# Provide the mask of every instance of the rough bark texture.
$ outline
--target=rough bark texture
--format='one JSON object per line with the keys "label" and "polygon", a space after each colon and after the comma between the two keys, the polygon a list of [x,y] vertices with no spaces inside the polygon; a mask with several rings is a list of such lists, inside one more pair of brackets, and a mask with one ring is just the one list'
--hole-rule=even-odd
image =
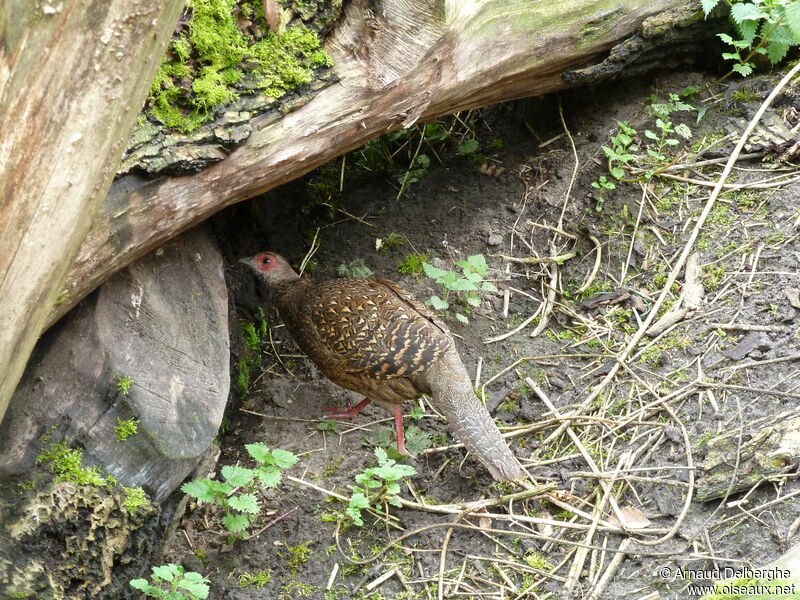
{"label": "rough bark texture", "polygon": [[[660,45],[653,41],[688,23],[702,21],[700,7],[686,0],[657,0],[647,3],[628,0],[612,3],[588,0],[565,3],[548,2],[385,0],[379,3],[352,0],[325,47],[332,56],[340,83],[323,90],[310,102],[280,120],[257,123],[248,141],[224,160],[194,176],[148,179],[132,174],[115,181],[65,282],[69,297],[50,314],[50,324],[119,268],[226,206],[264,192],[294,178],[382,133],[458,110],[547,92],[606,77],[628,67],[640,54]],[[596,64],[604,59],[612,47],[636,32],[635,43],[614,54],[604,69],[565,76],[569,71]],[[670,58],[675,56],[678,43],[668,39]],[[664,11],[675,9],[668,18]]]}
{"label": "rough bark texture", "polygon": [[0,4],[0,183],[0,419],[31,351],[58,296],[66,274],[107,191],[123,149],[182,6],[182,0],[131,1],[87,0],[42,1],[14,0]]}

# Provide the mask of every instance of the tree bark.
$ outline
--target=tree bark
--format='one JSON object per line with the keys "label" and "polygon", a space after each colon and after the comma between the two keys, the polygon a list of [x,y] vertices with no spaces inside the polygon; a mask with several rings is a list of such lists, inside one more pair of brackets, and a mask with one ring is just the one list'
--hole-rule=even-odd
{"label": "tree bark", "polygon": [[115,0],[6,0],[0,7],[0,223],[0,420],[36,341],[53,307],[66,275],[110,185],[121,154],[182,7],[182,0],[129,1]]}

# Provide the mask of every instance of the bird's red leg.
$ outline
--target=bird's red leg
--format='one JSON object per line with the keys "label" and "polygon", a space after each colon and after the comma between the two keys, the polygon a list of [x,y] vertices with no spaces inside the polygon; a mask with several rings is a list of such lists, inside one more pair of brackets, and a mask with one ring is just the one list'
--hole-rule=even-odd
{"label": "bird's red leg", "polygon": [[367,406],[372,401],[368,398],[365,398],[356,405],[348,409],[343,410],[339,407],[322,407],[322,411],[326,413],[326,418],[333,419],[348,419],[353,421],[363,408]]}
{"label": "bird's red leg", "polygon": [[404,430],[403,423],[402,404],[395,404],[393,410],[397,443],[397,450],[399,454],[410,456],[410,453],[406,451],[405,447]]}

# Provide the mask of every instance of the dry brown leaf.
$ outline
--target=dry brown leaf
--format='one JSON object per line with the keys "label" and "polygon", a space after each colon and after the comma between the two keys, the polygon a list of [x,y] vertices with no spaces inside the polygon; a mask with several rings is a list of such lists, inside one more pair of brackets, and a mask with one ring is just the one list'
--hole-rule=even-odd
{"label": "dry brown leaf", "polygon": [[613,524],[628,529],[643,529],[652,524],[647,518],[642,511],[634,507],[629,506],[621,509],[619,513],[623,520],[622,524],[614,513],[608,517],[608,521]]}

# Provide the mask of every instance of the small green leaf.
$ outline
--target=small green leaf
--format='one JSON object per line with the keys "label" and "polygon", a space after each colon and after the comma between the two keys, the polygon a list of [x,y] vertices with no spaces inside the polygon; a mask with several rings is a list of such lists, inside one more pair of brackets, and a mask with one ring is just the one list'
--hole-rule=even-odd
{"label": "small green leaf", "polygon": [[352,507],[362,509],[369,508],[370,505],[368,499],[361,493],[356,492],[352,495],[348,504]]}
{"label": "small green leaf", "polygon": [[745,20],[759,20],[765,18],[765,16],[760,9],[751,3],[738,2],[732,5],[730,11],[730,16],[733,21],[738,24]]}
{"label": "small green leaf", "polygon": [[274,459],[277,466],[284,469],[293,466],[298,461],[297,456],[293,453],[289,451],[281,449],[276,449],[272,451],[272,455]]}
{"label": "small green leaf", "polygon": [[259,514],[260,509],[256,495],[248,492],[239,496],[234,496],[229,499],[229,506],[235,510],[242,512],[253,514]]}
{"label": "small green leaf", "polygon": [[447,273],[447,271],[438,268],[428,263],[423,261],[422,264],[423,269],[426,275],[431,278],[437,280],[444,277]]}
{"label": "small green leaf", "polygon": [[203,502],[214,502],[215,496],[211,490],[209,485],[209,480],[205,479],[197,479],[182,485],[181,490],[186,494]]}
{"label": "small green leaf", "polygon": [[240,487],[248,485],[253,479],[255,475],[255,471],[251,469],[246,468],[235,465],[227,465],[222,467],[221,472],[227,483],[235,487]]}
{"label": "small green leaf", "polygon": [[450,307],[448,302],[434,295],[426,302],[436,310],[445,310]]}
{"label": "small green leaf", "polygon": [[[487,281],[488,282],[483,282],[482,286],[482,290],[485,292],[490,292],[494,293],[499,291],[495,284]],[[611,188],[609,189],[614,189],[614,184],[611,184]]]}
{"label": "small green leaf", "polygon": [[155,589],[147,580],[143,579],[135,579],[129,581],[129,585],[134,588],[144,592],[149,593],[151,589]]}
{"label": "small green leaf", "polygon": [[185,590],[190,594],[192,598],[203,599],[207,598],[209,593],[209,587],[207,584],[208,580],[198,573],[192,572],[187,572],[177,587]]}
{"label": "small green leaf", "polygon": [[475,283],[466,278],[462,278],[452,282],[448,287],[452,291],[473,291],[478,289]]}
{"label": "small green leaf", "polygon": [[481,302],[479,298],[473,295],[466,296],[466,300],[468,304],[474,307],[479,307]]}
{"label": "small green leaf", "polygon": [[680,124],[675,127],[675,133],[679,135],[685,139],[689,139],[693,136],[691,130],[686,124]]}
{"label": "small green leaf", "polygon": [[342,277],[348,277],[363,278],[372,276],[375,273],[365,264],[363,259],[357,258],[347,264],[340,264],[337,268],[337,274]]}
{"label": "small green leaf", "polygon": [[386,496],[395,496],[400,493],[400,487],[398,483],[393,482],[386,485]]}
{"label": "small green leaf", "polygon": [[432,444],[430,435],[425,432],[415,425],[411,424],[405,431],[405,437],[406,447],[408,451],[415,455],[427,449]]}
{"label": "small green leaf", "polygon": [[714,8],[721,0],[701,0],[701,5],[705,16],[707,17]]}
{"label": "small green leaf", "polygon": [[378,460],[379,464],[383,464],[387,462],[387,458],[388,458],[385,450],[381,448],[376,448],[375,447],[374,452],[375,455]]}
{"label": "small green leaf", "polygon": [[227,530],[233,533],[241,532],[246,530],[250,522],[250,518],[244,514],[239,514],[235,515],[231,514],[226,514],[222,520],[224,525]]}
{"label": "small green leaf", "polygon": [[473,283],[478,283],[483,279],[483,275],[477,272],[465,271],[464,276],[467,280]]}
{"label": "small green leaf", "polygon": [[153,577],[170,582],[177,578],[184,571],[183,567],[170,562],[169,564],[153,567],[151,570]]}
{"label": "small green leaf", "polygon": [[269,465],[257,469],[256,474],[259,480],[264,487],[271,488],[275,487],[280,483],[281,477],[281,473],[279,468],[275,466]]}
{"label": "small green leaf", "polygon": [[474,154],[478,150],[479,146],[478,142],[474,139],[468,139],[458,145],[458,153],[461,155],[467,155]]}
{"label": "small green leaf", "polygon": [[484,255],[480,254],[472,255],[467,258],[467,263],[476,271],[482,274],[486,274],[488,271],[488,267]]}
{"label": "small green leaf", "polygon": [[464,315],[460,313],[456,313],[455,316],[458,321],[465,325],[467,325],[469,321],[468,322],[468,318]]}
{"label": "small green leaf", "polygon": [[272,463],[270,450],[264,443],[260,442],[250,444],[246,444],[245,447],[247,451],[254,460],[259,463],[265,463],[270,464]]}
{"label": "small green leaf", "polygon": [[787,27],[790,29],[792,35],[795,40],[800,40],[800,3],[796,2],[792,2],[785,7],[784,13]]}
{"label": "small green leaf", "polygon": [[744,64],[739,64],[733,65],[732,70],[738,73],[743,76],[741,77],[746,77],[752,73],[753,69],[748,62]]}
{"label": "small green leaf", "polygon": [[766,48],[766,52],[770,62],[774,65],[780,62],[785,57],[789,49],[789,44],[784,44],[773,41],[768,44]]}

